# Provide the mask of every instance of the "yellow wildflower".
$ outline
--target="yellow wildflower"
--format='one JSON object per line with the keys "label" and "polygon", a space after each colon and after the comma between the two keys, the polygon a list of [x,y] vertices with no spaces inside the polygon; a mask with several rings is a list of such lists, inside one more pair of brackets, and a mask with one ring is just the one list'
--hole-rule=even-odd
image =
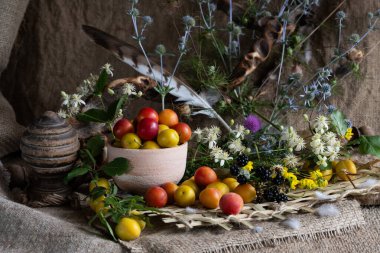
{"label": "yellow wildflower", "polygon": [[246,164],[248,165],[246,165],[242,168],[250,172],[253,168],[253,163],[254,162],[250,161]]}
{"label": "yellow wildflower", "polygon": [[287,172],[287,170],[282,172],[284,173],[282,174],[284,178],[288,180],[290,183],[290,187],[291,189],[295,189],[297,184],[299,183],[299,181],[294,173],[290,172]]}
{"label": "yellow wildflower", "polygon": [[352,129],[353,128],[348,128],[345,134],[345,136],[344,136],[347,141],[351,140],[352,136],[353,136]]}
{"label": "yellow wildflower", "polygon": [[328,184],[328,180],[325,180],[324,176],[323,178],[323,175],[320,170],[314,170],[316,171],[311,171],[310,173],[310,177],[318,186],[319,187],[326,187]]}
{"label": "yellow wildflower", "polygon": [[322,179],[321,179],[317,181],[319,187],[326,187],[328,184],[328,180]]}
{"label": "yellow wildflower", "polygon": [[318,186],[315,181],[314,181],[311,179],[305,178],[300,180],[298,186],[299,184],[299,188],[304,189],[308,189],[313,190],[311,189],[316,189]]}
{"label": "yellow wildflower", "polygon": [[296,187],[299,183],[300,181],[296,179],[294,180],[292,180],[290,184],[290,188],[294,190],[295,188],[296,190]]}
{"label": "yellow wildflower", "polygon": [[316,181],[320,178],[323,178],[323,176],[321,172],[319,171],[321,170],[314,170],[316,171],[311,171],[310,174],[310,178],[315,181]]}

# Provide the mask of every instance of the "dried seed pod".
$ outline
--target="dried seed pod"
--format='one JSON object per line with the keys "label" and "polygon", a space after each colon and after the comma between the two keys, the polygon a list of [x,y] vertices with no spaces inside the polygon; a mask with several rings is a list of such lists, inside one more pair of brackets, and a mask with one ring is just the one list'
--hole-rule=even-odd
{"label": "dried seed pod", "polygon": [[176,109],[177,109],[180,115],[185,116],[190,116],[191,114],[191,109],[189,105],[185,104],[180,104],[182,105],[178,105]]}
{"label": "dried seed pod", "polygon": [[300,76],[300,79],[303,75],[303,71],[302,66],[298,64],[294,64],[291,69],[292,74],[296,74]]}
{"label": "dried seed pod", "polygon": [[348,54],[348,58],[352,61],[357,62],[361,62],[363,58],[364,54],[362,53],[364,52],[355,48],[351,50]]}

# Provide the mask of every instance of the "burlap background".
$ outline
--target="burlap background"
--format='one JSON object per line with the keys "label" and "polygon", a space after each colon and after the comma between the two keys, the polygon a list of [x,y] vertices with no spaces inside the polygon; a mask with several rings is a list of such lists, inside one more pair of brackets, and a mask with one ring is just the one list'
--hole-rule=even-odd
{"label": "burlap background", "polygon": [[[59,105],[59,91],[64,90],[73,92],[77,84],[91,72],[97,72],[100,66],[107,62],[115,66],[116,77],[133,75],[131,68],[120,62],[107,52],[89,41],[80,28],[82,24],[92,25],[133,43],[130,35],[133,31],[129,16],[125,14],[128,1],[118,0],[103,1],[99,0],[54,1],[40,0],[32,0],[28,8],[17,39],[8,69],[2,74],[0,88],[15,108],[19,121],[24,124],[28,124],[33,119],[48,109],[56,109]],[[362,76],[358,79],[351,76],[340,83],[340,87],[337,91],[338,98],[333,102],[349,115],[357,126],[368,124],[380,133],[380,127],[377,123],[380,119],[378,105],[380,101],[380,89],[377,82],[380,78],[380,73],[377,69],[377,64],[380,54],[380,47],[375,45],[380,39],[380,32],[375,30],[360,46],[366,55],[372,48],[371,53],[361,65]],[[198,7],[191,1],[153,1],[143,0],[139,2],[139,11],[145,15],[151,15],[155,21],[146,34],[147,39],[144,43],[148,52],[153,52],[155,46],[160,43],[164,43],[169,51],[176,51],[178,39],[178,30],[182,30],[181,17],[187,14],[198,16]],[[326,64],[332,52],[332,48],[336,46],[336,21],[333,16],[323,27],[323,32],[318,32],[312,36],[313,59],[310,65],[304,67],[305,72],[318,68]],[[347,16],[343,33],[346,37],[353,33],[363,34],[367,28],[367,12],[376,10],[380,8],[380,2],[376,0],[357,1],[353,0],[347,0],[341,9],[346,12]],[[320,1],[321,5],[316,14],[317,22],[323,20],[335,7],[340,1],[336,0]],[[246,35],[243,39],[244,46],[250,45],[251,41]],[[225,19],[224,14],[219,13],[218,19]],[[176,60],[169,57],[168,68],[172,65],[170,61]],[[349,42],[344,40],[344,45]]]}
{"label": "burlap background", "polygon": [[[15,39],[26,8],[29,0],[0,0],[0,75],[7,65],[13,44]],[[5,99],[0,90],[0,157],[18,150],[19,140],[24,128],[17,123],[15,114],[10,104]]]}

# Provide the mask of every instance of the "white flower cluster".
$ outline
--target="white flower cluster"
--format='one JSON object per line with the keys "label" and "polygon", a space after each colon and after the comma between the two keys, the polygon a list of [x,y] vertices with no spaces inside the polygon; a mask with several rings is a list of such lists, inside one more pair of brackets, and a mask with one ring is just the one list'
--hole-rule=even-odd
{"label": "white flower cluster", "polygon": [[232,131],[235,136],[235,138],[239,138],[244,139],[246,135],[247,135],[251,132],[242,125],[238,124],[234,127],[236,128]]}
{"label": "white flower cluster", "polygon": [[114,70],[110,63],[106,63],[105,65],[101,67],[101,70],[105,70],[108,75],[113,76],[113,70]]}
{"label": "white flower cluster", "polygon": [[90,76],[86,79],[78,86],[76,90],[77,94],[81,95],[83,98],[87,98],[89,95],[93,93],[96,83],[99,77],[96,75],[90,74]]}
{"label": "white flower cluster", "polygon": [[60,109],[58,112],[58,116],[62,118],[66,118],[74,116],[80,112],[80,108],[81,106],[86,104],[84,100],[82,99],[82,95],[74,93],[75,94],[67,94],[66,92],[62,91],[61,92],[61,96],[63,101],[62,104],[66,109]]}
{"label": "white flower cluster", "polygon": [[230,151],[231,152],[235,154],[237,153],[241,153],[247,150],[247,149],[243,144],[241,139],[239,138],[232,140],[229,142],[228,148]]}
{"label": "white flower cluster", "polygon": [[312,126],[314,131],[317,133],[324,134],[327,130],[328,132],[329,126],[329,121],[325,116],[321,115],[314,120],[314,121]]}
{"label": "white flower cluster", "polygon": [[122,88],[122,94],[125,95],[132,96],[130,95],[135,95],[139,97],[143,96],[141,91],[137,92],[136,93],[136,89],[134,85],[130,83],[125,83]]}
{"label": "white flower cluster", "polygon": [[221,165],[223,167],[226,161],[233,159],[227,151],[225,151],[221,148],[217,146],[214,146],[211,150],[210,155],[214,158],[214,162],[216,163],[220,163],[220,167]]}
{"label": "white flower cluster", "polygon": [[[210,126],[212,127],[207,127],[203,129],[198,128],[194,131],[193,135],[196,140],[201,143],[207,144],[210,151],[210,155],[214,160],[215,163],[219,163],[223,167],[226,161],[233,159],[230,155],[230,153],[217,146],[217,144],[221,136],[222,132],[220,128],[216,126]],[[245,149],[240,139],[237,139],[230,142],[229,149],[234,151],[239,152]]]}
{"label": "white flower cluster", "polygon": [[291,168],[296,167],[300,165],[300,158],[296,156],[293,154],[287,154],[283,160],[283,161],[285,165],[286,166]]}
{"label": "white flower cluster", "polygon": [[297,134],[293,127],[286,127],[288,128],[284,128],[281,134],[281,141],[286,141],[287,145],[287,147],[291,150],[300,151],[305,148],[305,143],[304,139]]}
{"label": "white flower cluster", "polygon": [[317,156],[319,161],[318,160],[317,164],[325,167],[327,166],[327,161],[332,161],[336,160],[339,156],[339,152],[341,147],[341,144],[335,133],[329,131],[323,134],[319,133],[315,133],[312,137],[310,144],[313,153]]}
{"label": "white flower cluster", "polygon": [[194,131],[194,135],[197,141],[206,144],[208,144],[209,149],[211,149],[217,145],[217,142],[221,135],[221,130],[219,127],[215,126],[210,126],[212,127],[208,128],[207,127],[203,129],[198,128]]}

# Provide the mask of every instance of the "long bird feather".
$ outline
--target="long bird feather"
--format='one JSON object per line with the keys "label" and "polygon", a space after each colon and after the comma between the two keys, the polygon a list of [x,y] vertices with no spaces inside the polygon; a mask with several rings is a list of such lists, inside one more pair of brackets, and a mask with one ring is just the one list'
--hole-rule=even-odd
{"label": "long bird feather", "polygon": [[151,61],[148,62],[139,49],[121,40],[94,27],[83,25],[82,28],[85,33],[97,44],[110,51],[119,59],[130,66],[138,72],[153,79],[160,84],[161,80],[171,88],[170,94],[177,97],[177,102],[182,102],[202,109],[192,113],[195,114],[203,114],[209,116],[209,117],[218,119],[224,127],[231,132],[232,131],[230,127],[218,113],[213,109],[211,105],[204,96],[200,95],[184,82],[176,77],[171,78],[170,72],[164,70],[161,75],[161,66]]}

